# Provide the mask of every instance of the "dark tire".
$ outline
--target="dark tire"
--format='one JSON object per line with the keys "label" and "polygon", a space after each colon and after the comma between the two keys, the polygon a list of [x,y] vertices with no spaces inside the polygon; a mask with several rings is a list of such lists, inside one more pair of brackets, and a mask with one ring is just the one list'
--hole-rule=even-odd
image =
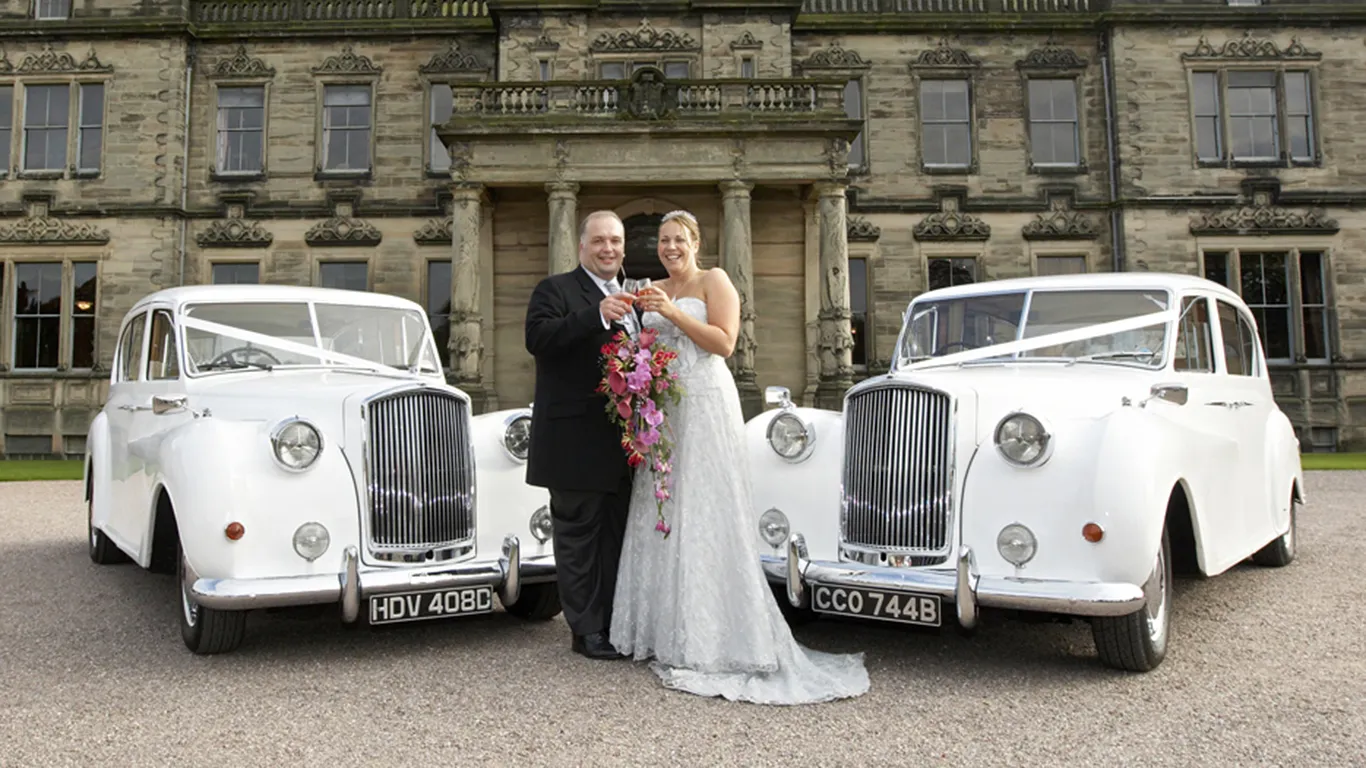
{"label": "dark tire", "polygon": [[1283,567],[1288,565],[1294,560],[1296,552],[1296,536],[1297,514],[1299,503],[1292,497],[1290,503],[1290,521],[1288,531],[1252,555],[1253,564],[1264,567]]}
{"label": "dark tire", "polygon": [[130,558],[121,550],[101,531],[93,526],[93,518],[94,494],[93,486],[88,495],[87,504],[87,513],[88,551],[90,559],[97,564],[105,565],[129,562]]}
{"label": "dark tire", "polygon": [[560,613],[562,609],[557,583],[552,582],[520,586],[520,594],[516,603],[504,606],[507,613],[522,619],[533,621],[543,621],[551,619]]}
{"label": "dark tire", "polygon": [[1094,642],[1101,660],[1106,666],[1132,672],[1147,672],[1156,668],[1164,659],[1169,645],[1173,589],[1169,536],[1164,527],[1161,543],[1152,573],[1143,588],[1149,599],[1147,605],[1131,614],[1118,617],[1095,617],[1091,619]]}
{"label": "dark tire", "polygon": [[247,611],[226,611],[206,608],[194,603],[184,581],[184,555],[177,544],[177,565],[175,578],[180,598],[179,622],[183,641],[192,652],[203,655],[231,652],[240,645],[245,635]]}

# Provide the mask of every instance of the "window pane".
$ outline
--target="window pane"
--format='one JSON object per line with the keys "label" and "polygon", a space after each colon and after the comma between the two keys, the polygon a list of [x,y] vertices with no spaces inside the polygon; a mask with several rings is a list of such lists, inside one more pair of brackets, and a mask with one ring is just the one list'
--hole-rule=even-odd
{"label": "window pane", "polygon": [[1323,360],[1328,358],[1328,332],[1324,256],[1321,252],[1305,251],[1300,254],[1302,322],[1305,341],[1305,356],[1309,359]]}
{"label": "window pane", "polygon": [[851,119],[862,119],[863,115],[862,104],[862,100],[861,81],[857,79],[851,79],[846,85],[844,93],[844,103],[846,111],[846,116]]}
{"label": "window pane", "polygon": [[104,86],[100,84],[82,84],[80,88],[80,131],[78,137],[78,170],[98,170],[101,164],[104,106]]}
{"label": "window pane", "polygon": [[755,77],[755,60],[749,56],[741,59],[741,69],[740,76],[743,78],[751,78]]}
{"label": "window pane", "polygon": [[623,63],[617,62],[608,62],[602,64],[600,70],[602,79],[613,80],[618,80],[625,79],[625,68]]}
{"label": "window pane", "polygon": [[689,78],[690,72],[689,62],[683,62],[666,62],[664,66],[664,72],[666,77],[672,79],[685,79]]}
{"label": "window pane", "polygon": [[1208,72],[1196,72],[1192,77],[1194,113],[1198,116],[1208,117],[1219,115],[1218,85],[1216,73]]}
{"label": "window pane", "polygon": [[211,279],[213,284],[259,284],[259,263],[219,263],[212,265],[212,274]]}
{"label": "window pane", "polygon": [[353,290],[368,290],[367,274],[367,264],[363,262],[331,262],[320,264],[319,270],[321,287]]}
{"label": "window pane", "polygon": [[448,347],[450,336],[451,283],[452,267],[450,260],[428,262],[427,300],[426,304],[429,322],[432,327],[434,339],[441,357],[443,367],[448,365]]}
{"label": "window pane", "polygon": [[1191,297],[1184,300],[1178,326],[1173,364],[1176,370],[1200,372],[1209,372],[1213,371],[1212,352],[1212,336],[1207,303],[1204,299]]}
{"label": "window pane", "polygon": [[1241,337],[1242,329],[1238,321],[1238,311],[1231,305],[1219,300],[1218,305],[1218,318],[1223,340],[1223,355],[1226,371],[1233,375],[1251,375],[1251,361],[1245,356],[1246,349]]}
{"label": "window pane", "polygon": [[42,85],[26,87],[24,119],[25,142],[24,167],[30,170],[63,170],[66,165],[66,153],[70,89],[65,85]]}
{"label": "window pane", "polygon": [[972,283],[976,282],[975,271],[975,258],[934,258],[929,261],[929,289],[934,289]]}
{"label": "window pane", "polygon": [[1204,256],[1204,277],[1207,279],[1227,287],[1231,287],[1228,280],[1228,254],[1223,252],[1206,252]]}
{"label": "window pane", "polygon": [[150,380],[177,378],[179,374],[178,355],[174,328],[168,312],[158,311],[153,315],[147,362],[146,378]]}
{"label": "window pane", "polygon": [[121,343],[120,357],[121,379],[126,380],[136,380],[140,378],[142,355],[142,345],[145,329],[145,314],[139,314],[134,320],[130,321],[130,325],[125,334],[125,343]]}
{"label": "window pane", "polygon": [[93,262],[73,262],[73,286],[71,307],[72,323],[71,328],[72,338],[71,367],[78,369],[93,368],[95,353],[95,323],[97,291],[97,265]]}
{"label": "window pane", "polygon": [[451,87],[447,84],[434,84],[431,88],[431,118],[432,126],[431,133],[430,166],[431,170],[445,171],[450,169],[450,159],[448,150],[439,137],[436,127],[448,121],[453,113],[453,100]]}
{"label": "window pane", "polygon": [[1037,274],[1041,276],[1048,275],[1081,274],[1086,272],[1085,256],[1038,256],[1037,261]]}
{"label": "window pane", "polygon": [[16,315],[31,315],[49,313],[55,315],[60,314],[61,265],[57,263],[22,263],[15,266],[16,284]]}
{"label": "window pane", "polygon": [[868,363],[867,314],[868,303],[867,264],[865,259],[859,258],[848,259],[851,319],[851,328],[853,339],[852,364],[865,367]]}
{"label": "window pane", "polygon": [[0,86],[0,176],[7,175],[10,167],[10,149],[12,141],[14,90],[12,86]]}

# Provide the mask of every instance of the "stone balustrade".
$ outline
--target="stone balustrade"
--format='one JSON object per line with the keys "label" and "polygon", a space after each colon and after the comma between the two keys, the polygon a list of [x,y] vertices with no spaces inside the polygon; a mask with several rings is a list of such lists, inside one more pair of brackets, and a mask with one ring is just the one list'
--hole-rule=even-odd
{"label": "stone balustrade", "polygon": [[890,14],[1051,14],[1082,13],[1107,10],[1108,0],[803,0],[801,10],[803,14],[825,15]]}
{"label": "stone balustrade", "polygon": [[193,22],[203,24],[283,23],[290,22],[391,20],[396,21],[420,19],[483,19],[488,17],[487,3],[483,0],[213,0],[193,3]]}

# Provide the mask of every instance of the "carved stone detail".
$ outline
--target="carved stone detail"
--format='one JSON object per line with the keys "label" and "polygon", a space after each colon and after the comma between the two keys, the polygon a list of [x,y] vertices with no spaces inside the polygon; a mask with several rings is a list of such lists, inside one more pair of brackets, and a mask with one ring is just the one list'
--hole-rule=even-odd
{"label": "carved stone detail", "polygon": [[196,242],[202,248],[261,247],[269,246],[273,240],[273,235],[262,227],[260,223],[239,218],[213,221],[207,228],[196,236]]}
{"label": "carved stone detail", "polygon": [[1094,239],[1099,236],[1099,227],[1091,217],[1083,213],[1072,209],[1068,197],[1054,197],[1050,202],[1050,211],[1041,214],[1022,228],[1022,234],[1025,239],[1036,240],[1048,240]]}
{"label": "carved stone detail", "polygon": [[553,150],[553,155],[555,163],[555,167],[554,172],[557,180],[564,180],[567,172],[570,154],[567,142],[562,138],[557,138]]}
{"label": "carved stone detail", "polygon": [[100,63],[92,46],[85,60],[78,62],[70,53],[58,53],[53,50],[51,43],[45,43],[40,53],[26,55],[14,71],[25,74],[36,73],[108,73],[113,72],[113,67]]}
{"label": "carved stone detail", "polygon": [[414,235],[414,239],[417,244],[423,246],[441,246],[450,247],[452,243],[452,222],[449,215],[444,217],[434,218],[425,223]]}
{"label": "carved stone detail", "polygon": [[8,226],[0,225],[0,243],[83,245],[106,244],[111,240],[109,230],[98,229],[94,224],[74,222],[49,216],[46,202],[30,202],[28,216]]}
{"label": "carved stone detail", "polygon": [[946,197],[941,204],[942,208],[940,212],[931,214],[913,227],[912,234],[917,241],[948,241],[955,240],[978,241],[990,239],[990,227],[980,218],[972,214],[959,211],[959,202],[956,198]]}
{"label": "carved stone detail", "polygon": [[648,20],[642,20],[640,26],[633,31],[605,32],[598,36],[590,46],[591,52],[645,51],[673,51],[696,50],[700,47],[694,38],[685,32],[657,31],[649,24]]}
{"label": "carved stone detail", "polygon": [[473,149],[470,142],[458,142],[448,147],[450,158],[450,171],[454,180],[461,181],[466,180],[471,166]]}
{"label": "carved stone detail", "polygon": [[937,47],[929,50],[923,51],[911,65],[912,69],[970,69],[978,67],[980,62],[971,56],[967,51],[950,46],[947,39],[941,38]]}
{"label": "carved stone detail", "polygon": [[270,78],[275,75],[275,70],[265,63],[262,59],[249,56],[244,45],[239,44],[235,54],[231,57],[219,61],[210,73],[210,77],[216,78],[239,77]]}
{"label": "carved stone detail", "polygon": [[747,30],[737,39],[730,44],[731,50],[756,50],[763,48],[763,43],[755,38],[751,31]]}
{"label": "carved stone detail", "polygon": [[459,43],[453,40],[446,51],[433,55],[428,63],[419,67],[419,72],[426,74],[442,74],[477,71],[481,71],[487,69],[475,54],[461,51]]}
{"label": "carved stone detail", "polygon": [[678,86],[665,80],[663,72],[653,67],[643,67],[631,75],[631,81],[622,99],[622,105],[632,118],[647,120],[656,120],[672,116],[677,108],[678,102]]}
{"label": "carved stone detail", "polygon": [[558,51],[561,45],[550,38],[548,32],[543,31],[531,44],[527,46],[528,50],[534,51],[547,52]]}
{"label": "carved stone detail", "polygon": [[14,70],[14,66],[8,57],[8,53],[1,44],[0,46],[0,73],[12,73]]}
{"label": "carved stone detail", "polygon": [[1290,45],[1282,51],[1274,41],[1252,37],[1252,30],[1246,30],[1242,38],[1226,41],[1216,50],[1203,35],[1192,53],[1181,54],[1184,61],[1197,60],[1231,60],[1235,61],[1258,60],[1286,60],[1315,61],[1322,59],[1322,53],[1308,51],[1296,38],[1292,36]]}
{"label": "carved stone detail", "polygon": [[841,138],[828,138],[825,143],[823,154],[826,160],[832,178],[842,178],[848,174],[849,143]]}
{"label": "carved stone detail", "polygon": [[354,217],[353,213],[354,197],[350,195],[338,195],[334,207],[334,216],[318,223],[309,229],[305,235],[305,241],[311,245],[348,246],[376,246],[382,241],[382,233],[375,225]]}
{"label": "carved stone detail", "polygon": [[816,397],[817,407],[838,408],[844,393],[852,383],[852,349],[854,345],[850,322],[848,271],[848,236],[846,186],[839,183],[819,183],[817,187],[818,200],[819,264],[820,269],[817,354],[819,370]]}
{"label": "carved stone detail", "polygon": [[1191,222],[1190,231],[1193,235],[1285,234],[1330,234],[1338,232],[1340,228],[1338,222],[1327,217],[1323,210],[1313,209],[1301,212],[1273,205],[1266,193],[1255,194],[1252,205],[1199,215]]}
{"label": "carved stone detail", "polygon": [[848,220],[848,241],[870,242],[879,240],[881,232],[880,228],[862,217],[850,216]]}
{"label": "carved stone detail", "polygon": [[860,54],[853,50],[843,48],[837,45],[833,45],[825,49],[815,52],[801,62],[800,66],[803,71],[814,69],[865,69],[870,67],[870,63],[862,58]]}
{"label": "carved stone detail", "polygon": [[382,72],[382,68],[374,64],[368,57],[356,54],[351,44],[345,44],[340,54],[327,57],[322,64],[312,69],[313,74],[356,74],[377,75]]}
{"label": "carved stone detail", "polygon": [[1070,49],[1064,48],[1050,41],[1041,48],[1030,51],[1024,58],[1016,62],[1017,69],[1024,70],[1042,70],[1065,71],[1086,69],[1089,61]]}

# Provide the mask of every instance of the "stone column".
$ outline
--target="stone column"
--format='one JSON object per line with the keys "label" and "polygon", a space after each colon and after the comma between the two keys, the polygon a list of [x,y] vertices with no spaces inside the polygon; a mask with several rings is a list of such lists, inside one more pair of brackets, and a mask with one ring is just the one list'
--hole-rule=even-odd
{"label": "stone column", "polygon": [[458,182],[452,185],[452,233],[451,330],[449,350],[452,384],[464,390],[471,398],[474,413],[484,411],[487,388],[483,378],[481,360],[484,347],[483,343],[481,301],[481,210],[482,184]]}
{"label": "stone column", "polygon": [[746,421],[763,410],[763,399],[757,383],[755,370],[756,346],[754,329],[756,314],[754,305],[752,232],[751,223],[751,198],[752,184],[736,180],[727,180],[719,184],[723,199],[722,243],[723,267],[736,287],[740,302],[740,323],[735,349],[730,361],[741,400],[744,417]]}
{"label": "stone column", "polygon": [[577,194],[580,185],[574,182],[557,181],[546,184],[549,207],[549,235],[548,262],[549,274],[558,274],[572,270],[578,263],[577,218]]}
{"label": "stone column", "polygon": [[845,392],[853,384],[850,296],[848,276],[848,250],[845,184],[827,181],[817,185],[818,202],[820,279],[819,286],[820,308],[818,316],[820,329],[818,346],[819,360],[819,378],[816,395],[816,406],[838,410],[842,408],[842,399]]}

